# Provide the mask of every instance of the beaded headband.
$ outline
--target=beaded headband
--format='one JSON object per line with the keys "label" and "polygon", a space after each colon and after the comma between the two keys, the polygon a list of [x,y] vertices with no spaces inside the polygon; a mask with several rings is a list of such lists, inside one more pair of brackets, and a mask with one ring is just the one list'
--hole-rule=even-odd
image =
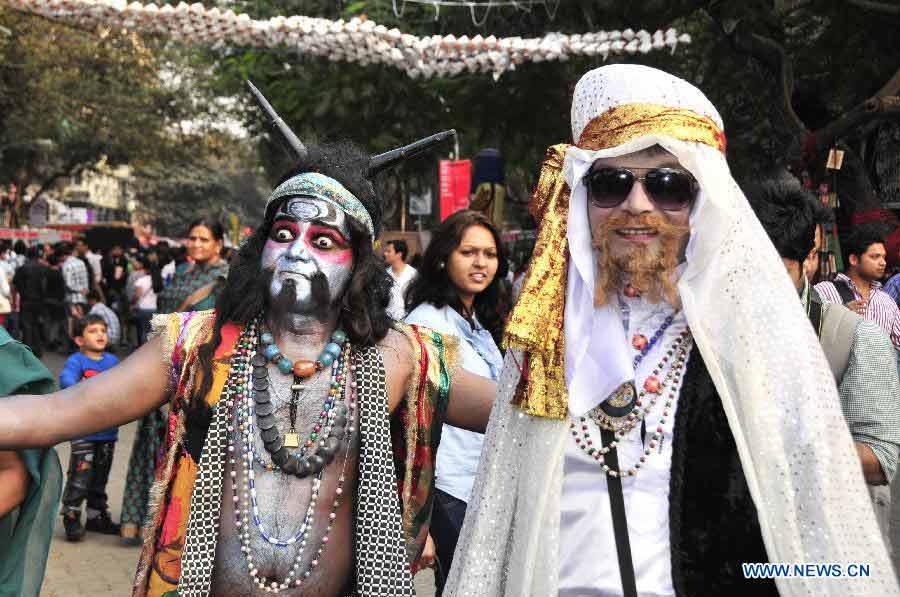
{"label": "beaded headband", "polygon": [[336,180],[318,172],[307,172],[295,176],[285,181],[274,190],[268,200],[266,209],[267,215],[269,210],[279,199],[298,196],[316,198],[324,201],[339,209],[364,226],[369,233],[370,237],[374,239],[375,233],[372,218],[360,200]]}

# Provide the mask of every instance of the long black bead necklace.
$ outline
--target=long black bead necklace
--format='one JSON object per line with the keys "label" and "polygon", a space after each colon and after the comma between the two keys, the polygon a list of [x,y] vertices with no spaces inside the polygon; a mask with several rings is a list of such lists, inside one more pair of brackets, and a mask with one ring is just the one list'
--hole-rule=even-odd
{"label": "long black bead necklace", "polygon": [[352,346],[346,341],[341,352],[332,367],[330,385],[318,419],[314,425],[306,443],[299,452],[289,451],[299,445],[295,424],[299,395],[303,388],[295,376],[293,384],[289,415],[291,422],[291,431],[283,437],[275,423],[275,407],[271,400],[267,359],[258,353],[252,358],[254,403],[251,407],[250,421],[255,411],[257,426],[266,451],[271,455],[271,464],[257,460],[267,470],[277,469],[302,478],[321,472],[333,459],[347,430],[347,407],[343,400]]}

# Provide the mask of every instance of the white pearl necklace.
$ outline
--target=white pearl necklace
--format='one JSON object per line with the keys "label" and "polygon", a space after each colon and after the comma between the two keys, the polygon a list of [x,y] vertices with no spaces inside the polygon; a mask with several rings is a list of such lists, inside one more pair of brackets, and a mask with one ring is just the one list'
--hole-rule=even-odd
{"label": "white pearl necklace", "polygon": [[[293,537],[282,539],[269,536],[262,523],[256,502],[255,473],[253,469],[255,450],[252,421],[252,398],[248,390],[235,411],[235,424],[242,440],[243,453],[240,458],[243,470],[242,491],[238,492],[235,467],[236,463],[234,456],[235,447],[230,438],[228,447],[235,519],[235,525],[238,530],[242,549],[251,578],[260,589],[268,593],[278,593],[291,587],[300,587],[318,566],[321,556],[329,541],[329,535],[337,519],[336,511],[340,504],[352,440],[355,429],[353,425],[357,396],[355,379],[349,384],[350,390],[348,418],[351,423],[348,427],[345,454],[329,516],[329,521],[313,558],[301,573],[301,569],[308,542],[308,534],[315,522],[315,512],[320,494],[320,488],[324,470],[313,480],[310,502],[300,529]],[[256,524],[261,535],[270,544],[282,547],[299,544],[299,549],[288,574],[281,582],[261,576],[254,560],[250,537],[250,516],[246,510],[241,510],[241,501],[251,504],[252,519]],[[249,382],[250,372],[249,366],[241,378]],[[351,372],[355,372],[355,365],[350,365]]]}

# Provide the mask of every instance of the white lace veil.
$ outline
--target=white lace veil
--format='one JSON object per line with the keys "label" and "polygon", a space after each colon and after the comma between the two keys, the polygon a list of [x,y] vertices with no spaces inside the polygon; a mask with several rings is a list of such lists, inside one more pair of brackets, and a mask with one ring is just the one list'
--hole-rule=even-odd
{"label": "white lace veil", "polygon": [[[571,190],[568,235],[571,254],[565,312],[566,374],[570,412],[584,412],[620,383],[633,376],[622,324],[610,308],[593,308],[593,258],[586,215],[586,198],[581,178],[596,158],[622,156],[656,144],[671,152],[697,179],[702,190],[691,215],[691,236],[678,289],[694,339],[719,393],[757,511],[764,542],[770,562],[869,564],[871,577],[777,579],[781,596],[900,595],[895,574],[877,526],[859,462],[843,416],[833,378],[816,337],[777,254],[732,177],[722,152],[708,145],[648,133],[611,149],[591,151],[570,147],[563,170]],[[475,485],[447,588],[448,596],[556,595],[558,569],[559,511],[567,421],[527,416],[510,404],[520,377],[521,355],[508,351]],[[722,123],[709,101],[689,83],[658,70],[634,65],[610,65],[587,73],[576,87],[572,111],[573,136],[577,141],[588,122],[614,105],[648,103],[688,109]]]}

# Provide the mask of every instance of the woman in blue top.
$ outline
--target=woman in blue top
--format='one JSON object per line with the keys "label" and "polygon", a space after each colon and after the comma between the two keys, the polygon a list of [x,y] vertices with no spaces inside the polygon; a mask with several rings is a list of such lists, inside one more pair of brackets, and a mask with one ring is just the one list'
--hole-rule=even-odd
{"label": "woman in blue top", "polygon": [[[470,372],[497,380],[502,366],[502,355],[498,347],[502,333],[503,319],[497,309],[501,281],[506,274],[507,263],[497,230],[483,214],[467,210],[455,213],[445,220],[436,231],[424,255],[422,266],[407,292],[407,323],[423,325],[439,332],[458,336],[461,340],[462,367]],[[484,435],[444,424],[436,463],[436,487],[430,532],[437,552],[436,584],[437,596],[441,594],[465,514],[481,451]]]}

